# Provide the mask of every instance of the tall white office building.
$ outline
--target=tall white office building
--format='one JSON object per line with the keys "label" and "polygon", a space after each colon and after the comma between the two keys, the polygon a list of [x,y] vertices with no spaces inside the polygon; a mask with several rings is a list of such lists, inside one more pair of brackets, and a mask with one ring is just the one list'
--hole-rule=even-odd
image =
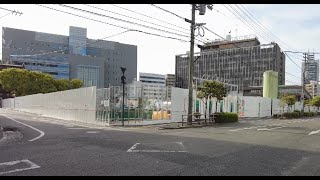
{"label": "tall white office building", "polygon": [[165,101],[166,99],[166,88],[165,81],[166,83],[165,76],[165,75],[150,73],[139,73],[139,82],[140,80],[143,84],[143,94],[142,94],[144,98],[159,100],[161,100]]}

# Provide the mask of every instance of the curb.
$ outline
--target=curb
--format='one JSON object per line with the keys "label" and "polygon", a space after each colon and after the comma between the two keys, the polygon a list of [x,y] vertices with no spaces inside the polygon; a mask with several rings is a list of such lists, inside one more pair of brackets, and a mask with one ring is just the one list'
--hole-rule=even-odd
{"label": "curb", "polygon": [[0,126],[0,140],[1,142],[4,137],[3,131],[3,127]]}

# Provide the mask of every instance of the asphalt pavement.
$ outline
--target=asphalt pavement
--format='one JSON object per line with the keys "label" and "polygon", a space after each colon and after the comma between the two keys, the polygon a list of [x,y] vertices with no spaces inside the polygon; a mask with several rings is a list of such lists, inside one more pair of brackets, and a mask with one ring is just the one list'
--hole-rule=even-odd
{"label": "asphalt pavement", "polygon": [[[275,120],[270,119],[263,121],[245,122],[201,128],[170,130],[160,130],[150,127],[128,128],[101,128],[94,126],[86,127],[73,123],[66,123],[49,118],[41,117],[29,114],[0,109],[0,126],[5,127],[9,126],[16,127],[24,136],[10,144],[0,145],[0,176],[71,176],[78,175],[91,176],[95,175],[112,176],[116,175],[132,176],[149,175],[156,176],[167,175],[171,176],[188,175],[268,175],[273,176],[278,175],[282,176],[293,175],[320,175],[320,151],[319,134],[315,132],[320,128],[320,121],[316,118],[291,121]],[[316,134],[309,135],[312,131]]]}

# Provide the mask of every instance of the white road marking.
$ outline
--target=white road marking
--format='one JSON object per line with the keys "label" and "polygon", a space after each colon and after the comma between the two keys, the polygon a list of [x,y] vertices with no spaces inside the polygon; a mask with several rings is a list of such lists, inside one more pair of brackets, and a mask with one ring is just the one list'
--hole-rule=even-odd
{"label": "white road marking", "polygon": [[13,161],[11,162],[0,163],[0,168],[1,170],[1,166],[12,166],[22,162],[27,163],[29,165],[31,166],[27,168],[17,169],[13,170],[4,172],[0,172],[0,175],[5,174],[17,172],[28,170],[40,168],[41,167],[36,164],[26,159],[26,160]]}
{"label": "white road marking", "polygon": [[313,131],[307,135],[312,135],[316,134],[320,132],[320,130],[316,131]]}
{"label": "white road marking", "polygon": [[174,151],[160,150],[132,150],[128,152],[151,152],[155,153],[160,152],[172,153],[177,152],[181,153],[182,152],[188,152],[186,151]]}
{"label": "white road marking", "polygon": [[140,144],[141,143],[137,143],[135,144],[128,150],[126,151],[128,152],[132,152],[136,147],[136,146]]}
{"label": "white road marking", "polygon": [[268,131],[278,129],[283,128],[285,127],[277,127],[275,128],[269,128],[271,129],[266,128],[260,129],[256,129],[259,131]]}
{"label": "white road marking", "polygon": [[[247,130],[259,128],[263,128],[271,126],[281,126],[287,124],[295,123],[306,122],[315,120],[313,119],[309,119],[307,120],[297,120],[284,123],[274,124],[267,125],[261,126],[254,126],[245,128],[241,128],[229,130],[229,131],[234,132],[238,131]],[[272,127],[271,129],[273,129]]]}
{"label": "white road marking", "polygon": [[100,133],[100,131],[88,131],[85,133],[92,134]]}
{"label": "white road marking", "polygon": [[[175,142],[173,143],[179,144],[182,148],[183,150],[178,151],[168,150],[136,150],[137,146],[142,143],[139,143],[134,144],[129,150],[126,151],[129,152],[149,152],[156,153],[160,152],[171,153],[176,153],[174,152],[178,153],[187,152],[186,148],[185,147],[182,142]],[[143,143],[144,144],[156,144],[154,143]]]}
{"label": "white road marking", "polygon": [[42,131],[36,128],[26,124],[18,121],[9,117],[8,117],[4,115],[1,115],[11,120],[21,124],[30,128],[34,130],[39,132],[41,134],[39,136],[30,140],[27,140],[31,142],[36,140],[39,139],[45,135],[46,134]]}

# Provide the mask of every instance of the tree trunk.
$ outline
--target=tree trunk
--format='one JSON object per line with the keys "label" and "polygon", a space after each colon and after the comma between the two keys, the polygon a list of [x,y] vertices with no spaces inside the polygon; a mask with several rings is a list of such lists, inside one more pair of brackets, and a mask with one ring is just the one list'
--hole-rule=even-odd
{"label": "tree trunk", "polygon": [[207,101],[205,104],[205,122],[207,125]]}
{"label": "tree trunk", "polygon": [[218,99],[216,102],[216,109],[215,113],[217,113]]}

